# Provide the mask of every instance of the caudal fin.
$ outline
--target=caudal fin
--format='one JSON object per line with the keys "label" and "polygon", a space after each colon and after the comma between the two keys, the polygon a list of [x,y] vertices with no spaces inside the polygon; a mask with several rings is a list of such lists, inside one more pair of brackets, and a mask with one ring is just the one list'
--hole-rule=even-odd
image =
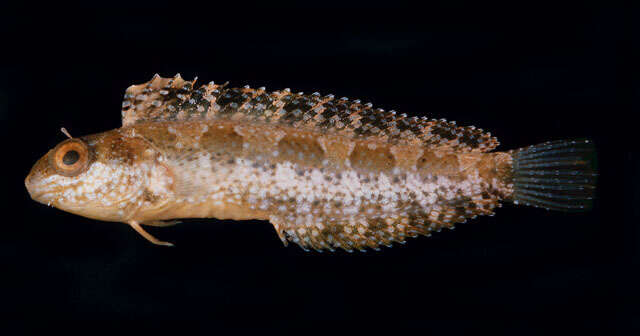
{"label": "caudal fin", "polygon": [[515,204],[522,204],[554,210],[569,211],[585,211],[591,208],[595,192],[595,186],[597,174],[595,148],[592,142],[588,140],[562,140],[548,142],[511,151],[513,162],[513,184],[514,190],[511,200]]}

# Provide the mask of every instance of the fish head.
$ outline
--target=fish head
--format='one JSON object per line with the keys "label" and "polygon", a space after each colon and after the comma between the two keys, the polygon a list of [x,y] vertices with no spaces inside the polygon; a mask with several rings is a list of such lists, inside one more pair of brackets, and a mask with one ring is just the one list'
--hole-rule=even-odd
{"label": "fish head", "polygon": [[[118,130],[83,137],[67,139],[56,146],[36,162],[25,180],[26,187],[32,199],[68,212],[94,219],[109,221],[124,221],[142,205],[149,180],[158,167],[153,157],[153,151],[147,142]],[[155,184],[156,189],[162,189],[162,185]]]}

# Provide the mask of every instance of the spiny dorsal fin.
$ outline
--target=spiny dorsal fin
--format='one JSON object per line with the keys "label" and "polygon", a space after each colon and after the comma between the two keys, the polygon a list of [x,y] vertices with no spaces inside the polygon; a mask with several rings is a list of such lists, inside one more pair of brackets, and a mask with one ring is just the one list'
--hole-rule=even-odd
{"label": "spiny dorsal fin", "polygon": [[422,144],[426,147],[459,151],[489,152],[499,144],[496,138],[472,126],[460,127],[443,119],[439,120],[413,117],[381,109],[374,109],[370,103],[362,104],[359,100],[337,99],[332,95],[293,93],[288,89],[269,93],[263,88],[253,89],[246,86],[242,88],[227,88],[225,84],[219,85],[212,82],[194,89],[196,79],[189,81],[183,80],[178,73],[174,78],[163,78],[157,75],[149,82],[129,87],[125,94],[122,113],[123,126],[146,122],[169,121],[217,120],[221,119],[242,120],[264,123],[273,123],[295,127],[313,129],[319,132],[337,134],[353,138],[364,138],[373,137],[390,143],[411,144]]}

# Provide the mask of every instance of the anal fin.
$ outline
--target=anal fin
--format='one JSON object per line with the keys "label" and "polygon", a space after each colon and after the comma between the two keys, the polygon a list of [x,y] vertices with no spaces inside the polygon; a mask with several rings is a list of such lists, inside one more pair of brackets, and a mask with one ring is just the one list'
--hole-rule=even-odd
{"label": "anal fin", "polygon": [[282,217],[278,216],[271,216],[270,221],[274,226],[281,240],[287,245],[287,241],[293,242],[306,251],[315,250],[321,252],[325,250],[334,251],[338,249],[342,249],[348,252],[359,251],[364,252],[368,249],[379,250],[383,246],[391,247],[395,243],[405,244],[407,237],[416,237],[420,235],[429,235],[431,231],[448,226],[444,223],[430,222],[422,214],[420,218],[413,216],[391,216],[383,218],[366,218],[362,217],[346,218],[341,220],[313,217],[309,216],[302,218],[291,216]]}

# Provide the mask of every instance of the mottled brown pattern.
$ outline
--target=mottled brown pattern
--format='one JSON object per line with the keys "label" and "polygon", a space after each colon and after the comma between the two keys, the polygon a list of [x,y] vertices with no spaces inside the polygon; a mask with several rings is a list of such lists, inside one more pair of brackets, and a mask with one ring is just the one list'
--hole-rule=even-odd
{"label": "mottled brown pattern", "polygon": [[372,107],[357,100],[312,94],[295,93],[285,90],[268,93],[265,89],[233,88],[212,83],[196,88],[194,81],[156,76],[148,83],[131,86],[124,95],[122,128],[84,138],[91,152],[92,161],[83,173],[72,177],[55,176],[45,162],[36,164],[27,184],[47,185],[40,199],[72,212],[96,219],[126,222],[152,242],[166,244],[145,233],[139,224],[170,225],[164,221],[180,218],[262,219],[271,221],[283,242],[292,241],[306,249],[331,250],[338,248],[351,251],[405,242],[407,237],[426,235],[479,215],[490,215],[501,199],[511,196],[512,159],[509,153],[486,153],[497,146],[497,140],[481,130],[470,127],[458,127],[452,122],[412,118]]}
{"label": "mottled brown pattern", "polygon": [[[490,214],[497,204],[499,191],[491,189],[489,181],[496,171],[489,168],[494,154],[439,152],[425,151],[418,159],[419,150],[411,151],[386,142],[369,139],[358,140],[334,135],[328,137],[309,130],[299,130],[280,125],[273,126],[262,124],[247,126],[244,122],[228,121],[174,122],[167,124],[183,143],[187,138],[197,142],[199,150],[187,155],[176,147],[177,137],[165,137],[163,133],[149,132],[146,127],[154,124],[141,123],[134,126],[138,133],[169,153],[169,165],[175,173],[173,188],[182,197],[194,199],[194,206],[174,205],[172,210],[163,210],[163,218],[190,217],[197,213],[209,218],[211,202],[196,200],[208,198],[212,191],[207,184],[215,184],[203,170],[208,169],[212,175],[233,182],[228,170],[239,170],[243,160],[250,160],[246,164],[258,174],[255,183],[261,190],[268,187],[262,183],[277,174],[275,167],[291,162],[295,185],[314,185],[323,192],[346,183],[346,171],[353,169],[362,181],[373,186],[381,185],[380,174],[386,174],[388,182],[402,189],[407,182],[407,172],[419,176],[424,184],[435,184],[437,193],[459,192],[460,183],[466,180],[470,169],[481,175],[478,194],[454,196],[454,201],[436,198],[427,210],[417,202],[417,192],[406,192],[404,200],[397,200],[394,212],[382,209],[375,198],[362,202],[355,215],[346,215],[341,212],[347,205],[344,201],[334,198],[300,202],[300,191],[295,188],[252,200],[245,191],[238,191],[240,195],[234,211],[224,210],[225,217],[217,213],[218,218],[241,218],[251,213],[253,218],[271,219],[282,238],[294,241],[305,248],[320,249],[342,248],[350,250],[402,242],[409,237],[445,228],[452,228],[453,224],[481,214]],[[320,181],[312,181],[309,173],[319,169],[323,177]],[[416,165],[398,164],[393,153],[404,160],[414,160]],[[213,166],[205,168],[199,158],[202,153],[206,153],[206,160]],[[304,213],[313,214],[312,218],[300,219],[308,215],[299,213],[301,205],[309,209]],[[387,223],[383,230],[368,223]],[[267,202],[268,206],[259,209],[260,202]],[[449,182],[444,184],[439,179],[446,176]],[[337,194],[344,198],[346,190]]]}
{"label": "mottled brown pattern", "polygon": [[322,133],[340,134],[352,138],[364,138],[372,136],[390,143],[400,143],[459,151],[487,152],[498,146],[497,139],[472,126],[460,127],[443,119],[410,118],[404,114],[399,115],[395,112],[372,108],[371,104],[362,104],[359,100],[337,99],[331,95],[292,93],[288,89],[267,93],[263,89],[239,88],[227,88],[226,85],[208,84],[195,89],[195,81],[185,81],[178,75],[173,78],[154,77],[150,82],[129,87],[126,92],[123,105],[123,126],[150,121],[165,121],[212,120],[227,119],[265,122],[312,129]]}
{"label": "mottled brown pattern", "polygon": [[394,157],[390,152],[390,147],[381,145],[372,145],[369,143],[357,143],[354,148],[349,158],[352,167],[363,170],[381,169],[382,170],[390,170],[394,168],[396,164]]}
{"label": "mottled brown pattern", "polygon": [[305,164],[311,166],[321,166],[323,161],[328,158],[327,157],[321,147],[314,138],[305,136],[303,138],[299,132],[291,133],[278,141],[277,152],[280,160],[293,162],[299,164]]}

